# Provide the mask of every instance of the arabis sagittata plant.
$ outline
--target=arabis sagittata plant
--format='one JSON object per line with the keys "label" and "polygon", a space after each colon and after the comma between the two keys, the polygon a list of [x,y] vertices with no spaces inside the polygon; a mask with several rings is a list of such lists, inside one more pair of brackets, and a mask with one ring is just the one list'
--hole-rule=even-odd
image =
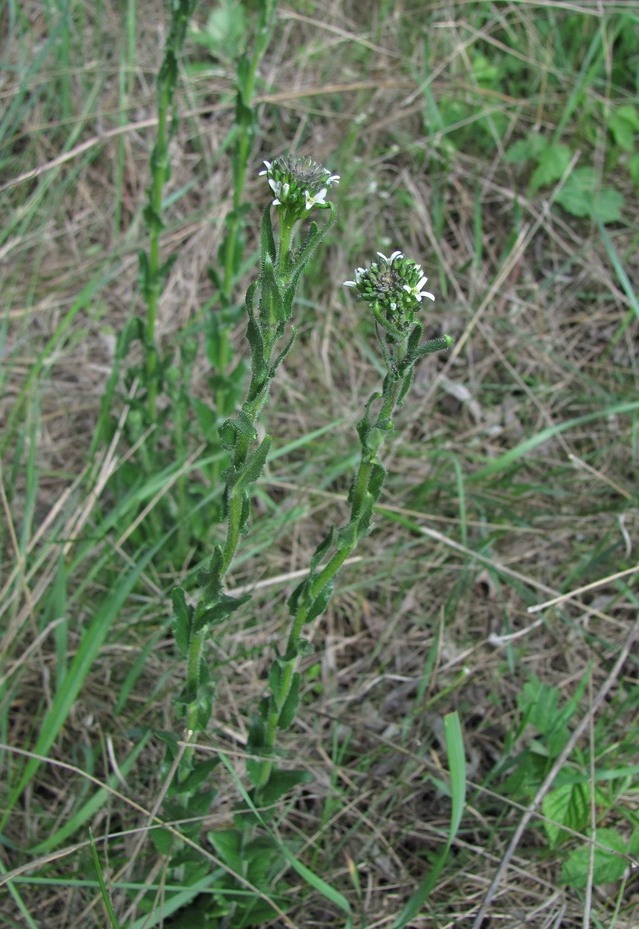
{"label": "arabis sagittata plant", "polygon": [[288,727],[295,716],[301,681],[297,669],[298,659],[309,651],[310,646],[303,636],[304,627],[325,611],[331,596],[336,575],[361,538],[370,531],[374,507],[379,498],[386,473],[378,454],[384,440],[393,429],[392,415],[402,403],[411,383],[416,362],[425,355],[450,348],[453,340],[448,336],[421,343],[422,325],[416,318],[424,299],[434,300],[434,296],[423,289],[427,281],[419,265],[396,250],[388,259],[382,254],[366,268],[356,269],[354,281],[345,282],[349,286],[354,287],[373,315],[378,339],[387,369],[381,393],[375,392],[367,402],[364,415],[357,427],[361,450],[359,467],[349,493],[350,519],[342,528],[333,527],[314,553],[307,578],[293,591],[288,603],[292,618],[285,650],[278,651],[269,673],[269,691],[250,730],[249,749],[255,758],[248,764],[248,771],[255,788],[253,799],[258,806],[278,794],[278,782],[283,772],[278,772],[274,759],[277,731]]}
{"label": "arabis sagittata plant", "polygon": [[[313,252],[332,224],[334,215],[332,202],[326,200],[327,191],[339,178],[307,157],[278,157],[263,170],[272,192],[279,191],[279,197],[264,210],[261,226],[259,279],[248,288],[245,304],[248,319],[247,334],[251,355],[251,378],[245,401],[236,415],[223,423],[219,430],[222,442],[231,453],[231,463],[222,476],[225,483],[223,519],[227,522],[225,543],[215,546],[207,569],[201,577],[203,588],[196,605],[187,604],[184,590],[178,587],[173,591],[175,639],[187,665],[186,681],[179,702],[189,737],[206,727],[211,714],[214,688],[207,665],[205,647],[213,629],[249,598],[228,596],[224,588],[224,578],[232,562],[241,536],[248,526],[252,488],[262,473],[270,446],[270,435],[258,442],[256,426],[258,417],[268,398],[271,381],[292,346],[295,336],[292,320],[295,294],[300,277]],[[310,218],[316,209],[327,211],[328,220],[319,226]],[[188,776],[191,760],[188,752],[179,775],[182,780]],[[277,240],[271,217],[272,211],[278,219]],[[298,230],[301,241],[293,247]]]}
{"label": "arabis sagittata plant", "polygon": [[[286,889],[277,883],[290,861],[264,827],[279,811],[278,801],[297,784],[309,779],[309,773],[281,765],[277,742],[279,733],[291,726],[297,713],[301,686],[300,659],[313,650],[304,629],[327,609],[337,574],[362,537],[370,532],[375,505],[380,497],[386,473],[378,452],[393,428],[393,416],[410,387],[416,363],[425,355],[451,347],[450,336],[421,343],[423,327],[420,314],[434,295],[424,289],[428,280],[417,263],[395,250],[388,258],[380,252],[368,267],[355,270],[355,280],[347,282],[371,313],[386,369],[381,390],[370,397],[357,428],[360,447],[360,463],[349,493],[350,517],[342,527],[332,527],[311,558],[308,574],[287,600],[290,617],[287,634],[275,647],[265,690],[249,726],[246,773],[250,783],[235,808],[232,827],[207,836],[227,874],[216,884],[216,897],[223,902],[223,927],[245,927],[264,924],[286,901]],[[181,587],[173,593],[175,638],[187,666],[186,682],[178,704],[185,721],[189,740],[209,724],[215,684],[208,666],[206,646],[217,626],[250,597],[232,596],[224,590],[224,579],[249,520],[252,487],[262,474],[270,446],[270,436],[257,440],[256,421],[268,398],[270,383],[294,342],[293,303],[298,280],[313,251],[333,222],[333,206],[326,196],[340,178],[308,158],[285,156],[265,163],[265,175],[273,198],[262,219],[259,279],[249,287],[246,303],[252,374],[247,396],[238,414],[224,423],[219,433],[233,460],[224,475],[225,542],[216,545],[202,580],[203,589],[195,606],[189,604]],[[196,762],[190,749],[178,765],[176,792],[187,800],[183,816],[193,803],[193,789],[209,771],[212,761]],[[308,220],[315,210],[328,211],[328,219],[321,227]],[[277,217],[277,242],[271,216]],[[301,241],[292,246],[299,231]],[[258,892],[247,895],[247,886]]]}

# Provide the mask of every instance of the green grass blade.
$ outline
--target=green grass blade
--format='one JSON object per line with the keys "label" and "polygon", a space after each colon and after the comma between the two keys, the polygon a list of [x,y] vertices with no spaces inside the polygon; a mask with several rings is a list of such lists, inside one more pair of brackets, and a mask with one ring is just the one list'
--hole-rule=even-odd
{"label": "green grass blade", "polygon": [[109,921],[111,929],[120,929],[120,924],[114,910],[108,888],[105,881],[102,867],[95,843],[92,831],[89,829],[89,835],[92,858],[99,885],[100,893]]}
{"label": "green grass blade", "polygon": [[468,476],[468,481],[478,482],[507,470],[513,464],[533,450],[558,435],[573,428],[611,416],[632,413],[639,410],[639,401],[617,404],[598,411],[574,418],[548,428],[527,439],[512,449],[493,460]]}
{"label": "green grass blade", "polygon": [[[143,570],[152,558],[159,546],[157,545],[147,553],[123,580],[117,590],[112,592],[97,610],[92,621],[84,633],[74,659],[64,680],[60,684],[50,708],[42,722],[39,736],[32,750],[37,755],[45,755],[57,737],[100,650],[112,624]],[[7,808],[0,824],[0,831],[3,830],[14,807],[22,793],[41,765],[41,760],[32,757],[26,764],[17,785],[11,790],[7,803]]]}
{"label": "green grass blade", "polygon": [[402,929],[417,916],[437,881],[446,861],[463,815],[466,789],[466,768],[463,743],[463,737],[457,711],[445,716],[444,725],[449,765],[452,808],[448,839],[443,849],[436,857],[432,868],[409,899],[393,924],[393,929]]}

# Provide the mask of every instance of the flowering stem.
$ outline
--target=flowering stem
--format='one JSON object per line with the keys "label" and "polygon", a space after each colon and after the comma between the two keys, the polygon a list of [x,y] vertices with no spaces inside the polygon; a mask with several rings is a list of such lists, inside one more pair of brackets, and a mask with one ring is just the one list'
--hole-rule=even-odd
{"label": "flowering stem", "polygon": [[[261,231],[260,277],[249,289],[245,301],[248,320],[247,335],[251,350],[252,374],[245,401],[237,414],[223,423],[219,430],[221,441],[231,453],[231,461],[224,474],[224,511],[226,530],[224,543],[214,547],[207,570],[201,574],[202,590],[195,606],[188,605],[184,590],[178,587],[173,592],[175,639],[186,661],[186,681],[179,700],[189,730],[200,731],[207,725],[212,709],[213,685],[206,665],[204,645],[213,627],[222,622],[248,599],[248,595],[233,598],[224,591],[224,581],[249,520],[253,485],[260,477],[268,456],[270,436],[259,442],[256,428],[259,416],[268,399],[271,382],[293,343],[295,334],[292,323],[294,297],[299,277],[311,254],[333,223],[332,205],[323,201],[330,181],[335,184],[338,178],[308,159],[289,158],[267,163],[271,190],[278,186],[279,195],[264,212]],[[293,261],[292,244],[295,227],[306,218],[313,204],[329,211],[328,220],[320,227],[312,222]],[[278,248],[273,234],[271,212],[276,205],[280,223]],[[186,754],[186,775],[191,756]]]}
{"label": "flowering stem", "polygon": [[297,706],[300,685],[299,662],[310,647],[302,635],[304,626],[323,613],[330,599],[334,581],[339,571],[362,537],[370,531],[373,512],[381,494],[386,472],[378,454],[385,440],[393,431],[393,417],[397,408],[401,406],[412,381],[414,364],[424,355],[451,347],[449,336],[419,345],[423,327],[414,318],[416,306],[424,296],[433,297],[422,290],[426,280],[419,266],[396,251],[389,260],[380,254],[382,261],[372,263],[370,270],[358,269],[355,282],[351,282],[372,305],[378,339],[387,367],[381,393],[373,393],[365,407],[365,412],[357,427],[361,449],[359,466],[349,494],[350,520],[339,529],[333,528],[313,554],[308,576],[293,592],[289,600],[291,622],[284,654],[277,653],[269,673],[269,693],[262,702],[260,718],[252,725],[248,748],[253,757],[249,765],[249,773],[254,786],[253,802],[259,806],[264,805],[269,794],[268,788],[277,773],[274,757],[278,730],[287,728],[293,720]]}

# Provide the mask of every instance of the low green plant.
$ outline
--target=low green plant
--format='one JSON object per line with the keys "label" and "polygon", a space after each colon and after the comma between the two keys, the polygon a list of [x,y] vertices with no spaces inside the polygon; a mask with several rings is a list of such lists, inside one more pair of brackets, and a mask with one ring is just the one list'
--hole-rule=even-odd
{"label": "low green plant", "polygon": [[[249,789],[241,788],[232,828],[207,836],[227,870],[227,877],[218,887],[219,917],[235,927],[257,925],[286,904],[286,887],[277,877],[288,867],[280,842],[269,833],[268,824],[279,811],[282,798],[309,775],[288,765],[278,750],[278,736],[292,725],[298,709],[302,683],[301,660],[312,651],[304,629],[326,610],[339,570],[369,529],[386,474],[379,452],[393,429],[393,418],[409,391],[417,362],[426,355],[450,348],[450,336],[422,342],[423,326],[416,316],[424,299],[435,300],[424,288],[427,280],[418,264],[396,250],[388,258],[380,252],[367,268],[358,268],[353,281],[346,282],[370,310],[386,373],[380,391],[371,394],[357,427],[360,463],[348,495],[350,517],[342,527],[332,527],[311,558],[308,573],[288,599],[289,621],[287,634],[272,646],[274,654],[267,675],[267,689],[250,721],[247,769]],[[310,159],[288,156],[265,162],[264,174],[275,197],[262,216],[259,278],[247,291],[246,306],[252,373],[247,395],[238,414],[222,423],[219,434],[232,459],[224,477],[225,542],[215,545],[195,603],[190,604],[183,586],[173,591],[175,641],[186,665],[185,681],[175,707],[186,729],[187,748],[180,757],[176,741],[169,740],[169,763],[176,771],[165,813],[176,819],[193,820],[203,813],[214,795],[202,787],[219,759],[197,761],[191,744],[211,720],[215,688],[215,673],[207,643],[230,615],[248,602],[250,595],[232,596],[225,591],[225,578],[249,521],[253,488],[263,472],[271,444],[270,435],[258,440],[257,421],[269,397],[270,384],[294,343],[293,307],[298,282],[314,251],[334,221],[333,204],[325,198],[339,178]],[[313,209],[328,210],[328,220],[320,226],[305,221]],[[278,219],[277,238],[273,229],[272,210]],[[182,865],[189,850],[179,849],[179,860]],[[194,873],[201,876],[194,860]]]}
{"label": "low green plant", "polygon": [[[113,370],[104,398],[93,448],[110,441],[118,428],[114,400],[119,384],[123,381],[128,411],[123,429],[129,450],[111,483],[115,495],[130,498],[132,507],[145,514],[131,541],[144,544],[175,526],[173,550],[161,553],[170,560],[171,567],[183,563],[189,545],[207,542],[215,502],[205,482],[191,482],[181,466],[199,445],[198,466],[216,492],[227,456],[219,441],[218,424],[238,407],[246,373],[244,361],[235,360],[230,335],[243,309],[235,300],[236,285],[254,259],[245,260],[245,226],[253,205],[244,201],[246,174],[257,130],[258,116],[254,101],[257,71],[272,34],[278,9],[275,0],[260,4],[252,21],[238,4],[229,3],[211,13],[205,30],[191,26],[197,0],[180,0],[172,5],[169,33],[157,79],[157,131],[150,161],[150,181],[143,217],[148,236],[148,249],[139,251],[140,287],[146,315],[132,317],[118,340]],[[235,69],[235,119],[222,149],[229,150],[233,181],[231,209],[224,218],[225,228],[215,267],[208,270],[214,290],[195,320],[178,333],[174,345],[160,345],[156,331],[157,310],[176,254],[161,258],[161,234],[165,227],[165,194],[171,171],[169,143],[178,123],[174,110],[182,49],[189,35],[212,54],[224,54],[228,65]],[[204,349],[210,369],[208,384],[210,392],[206,401],[194,395],[191,385],[200,347]],[[147,506],[161,486],[171,488],[161,503]],[[132,361],[132,348],[141,346],[141,361]],[[206,519],[199,513],[203,498],[208,497]],[[189,512],[193,517],[176,521],[176,515]]]}
{"label": "low green plant", "polygon": [[[543,798],[541,822],[546,843],[551,854],[561,848],[563,857],[561,881],[576,889],[584,888],[591,879],[594,885],[622,880],[630,862],[639,852],[639,823],[631,819],[620,828],[604,825],[616,817],[617,797],[629,788],[637,768],[634,762],[634,746],[616,745],[613,753],[614,763],[608,762],[610,733],[603,721],[601,739],[596,728],[594,735],[594,777],[588,773],[591,767],[588,757],[578,748],[556,777],[553,787]],[[503,789],[506,794],[526,804],[532,800],[568,741],[588,683],[588,676],[584,677],[569,700],[564,699],[559,689],[548,685],[534,676],[525,683],[518,698],[519,722],[512,735],[512,743],[520,742],[526,731],[531,734],[522,749],[507,758],[494,773],[504,776]],[[622,698],[618,714],[632,716],[634,697]],[[589,835],[593,848],[575,838],[584,833]],[[626,766],[622,759],[629,748],[631,753]],[[596,827],[592,831],[593,815]]]}

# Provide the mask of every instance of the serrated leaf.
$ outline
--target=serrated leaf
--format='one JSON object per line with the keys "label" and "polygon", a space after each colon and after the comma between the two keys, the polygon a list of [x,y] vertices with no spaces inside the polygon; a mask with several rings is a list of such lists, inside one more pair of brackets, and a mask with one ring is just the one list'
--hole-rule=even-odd
{"label": "serrated leaf", "polygon": [[556,201],[566,212],[578,217],[584,217],[589,216],[603,224],[620,221],[623,204],[623,196],[617,191],[611,188],[600,188],[598,175],[595,169],[586,167],[576,170],[571,174],[563,188],[557,196]]}
{"label": "serrated leaf", "polygon": [[639,154],[632,156],[628,161],[627,168],[636,191],[639,193]]}
{"label": "serrated leaf", "polygon": [[164,855],[170,855],[174,844],[174,837],[169,831],[161,827],[159,828],[152,828],[150,831],[150,835],[152,842],[159,854]]}
{"label": "serrated leaf", "polygon": [[573,154],[568,147],[559,143],[549,143],[539,156],[537,167],[533,173],[530,184],[532,193],[540,187],[550,185],[562,178],[570,163]]}
{"label": "serrated leaf", "polygon": [[[598,885],[613,882],[622,878],[629,864],[625,856],[627,852],[624,840],[614,829],[598,829],[595,838],[597,844],[594,850],[594,863],[592,878],[594,884]],[[589,847],[585,846],[570,852],[562,868],[560,880],[572,888],[581,889],[586,887],[589,879],[591,852]]]}
{"label": "serrated leaf", "polygon": [[523,163],[531,159],[539,160],[543,152],[548,146],[548,140],[538,133],[531,132],[525,138],[519,140],[509,146],[505,153],[505,162],[512,164]]}
{"label": "serrated leaf", "polygon": [[542,807],[544,815],[551,821],[544,821],[544,828],[548,837],[550,847],[555,848],[568,834],[561,826],[565,826],[575,831],[580,831],[587,825],[589,816],[588,793],[585,785],[577,783],[566,783],[551,791],[544,798]]}
{"label": "serrated leaf", "polygon": [[632,152],[634,145],[634,135],[639,132],[639,112],[635,106],[631,104],[625,104],[614,110],[608,122],[608,128],[612,135],[617,145],[623,150],[627,152]]}
{"label": "serrated leaf", "polygon": [[238,873],[242,873],[243,869],[243,864],[241,852],[242,848],[242,835],[237,829],[230,829],[216,832],[209,832],[207,836],[218,856],[230,869]]}

